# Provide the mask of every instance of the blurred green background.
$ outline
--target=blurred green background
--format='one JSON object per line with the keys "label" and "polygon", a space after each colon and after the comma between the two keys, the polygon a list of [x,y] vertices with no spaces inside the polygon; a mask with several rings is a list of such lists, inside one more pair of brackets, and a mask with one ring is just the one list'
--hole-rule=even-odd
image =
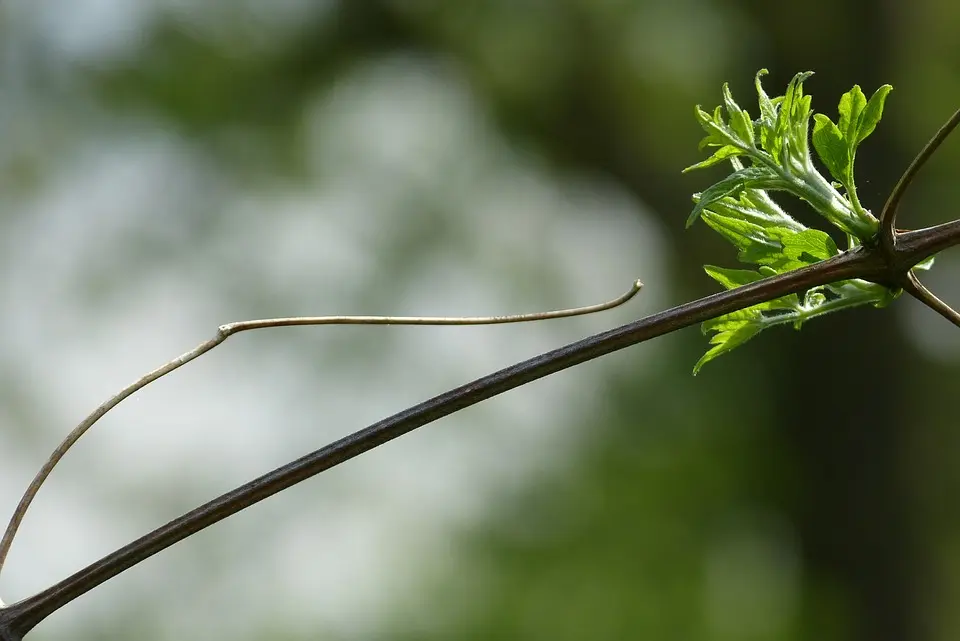
{"label": "blurred green background", "polygon": [[[639,276],[647,285],[637,301],[605,315],[519,327],[475,328],[310,328],[243,335],[129,400],[78,445],[44,488],[14,547],[0,587],[6,602],[27,596],[218,493],[404,407],[542,350],[715,291],[701,264],[735,265],[734,252],[702,224],[684,231],[691,196],[721,174],[680,175],[680,169],[701,159],[693,105],[718,105],[722,81],[754,113],[753,75],[766,66],[768,92],[779,93],[793,73],[810,69],[814,108],[834,117],[839,96],[856,82],[869,94],[882,83],[894,84],[884,119],[857,157],[861,200],[875,211],[916,150],[960,103],[960,6],[949,1],[776,3],[739,0],[376,1],[372,0],[46,0],[2,3],[0,19],[0,512],[7,515],[49,450],[82,416],[129,381],[210,336],[220,323],[256,317],[302,314],[498,314],[573,306],[613,298]],[[960,636],[959,430],[960,334],[933,313],[904,298],[887,311],[859,310],[811,323],[800,332],[774,330],[690,376],[707,340],[691,329],[557,375],[431,425],[209,529],[86,595],[36,628],[33,639],[584,639],[934,641]],[[940,150],[906,198],[899,224],[913,229],[958,216],[960,140]],[[945,299],[960,303],[960,261],[947,253],[924,280]],[[795,202],[789,209],[807,223],[820,223]]]}

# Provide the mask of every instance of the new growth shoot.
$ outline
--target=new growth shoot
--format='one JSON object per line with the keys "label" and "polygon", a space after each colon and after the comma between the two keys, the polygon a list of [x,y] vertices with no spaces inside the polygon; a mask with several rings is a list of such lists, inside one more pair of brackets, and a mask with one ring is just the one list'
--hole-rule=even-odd
{"label": "new growth shoot", "polygon": [[[688,221],[688,227],[699,218],[737,248],[739,261],[755,266],[750,269],[733,269],[704,265],[706,273],[728,290],[825,260],[841,253],[830,235],[819,229],[808,228],[782,209],[768,192],[785,192],[803,201],[846,236],[849,250],[876,243],[881,222],[860,203],[854,178],[854,162],[859,145],[874,131],[892,87],[884,84],[868,99],[857,85],[840,98],[837,123],[824,114],[811,112],[811,96],[803,94],[803,83],[813,72],[797,73],[781,96],[769,97],[760,82],[766,70],[757,73],[758,114],[755,119],[735,102],[727,84],[723,85],[723,104],[710,113],[697,106],[695,116],[707,134],[699,148],[717,148],[709,158],[683,171],[709,167],[728,160],[733,173],[694,197],[695,205]],[[886,306],[903,291],[859,278],[809,288],[802,295],[792,294],[703,322],[703,333],[714,333],[709,342],[712,346],[694,366],[695,374],[709,361],[736,348],[771,326],[788,324],[799,330],[804,322],[825,314],[862,305]],[[811,115],[813,119],[812,145],[830,178],[824,176],[814,164],[808,141]],[[915,267],[926,270],[933,264],[931,259]]]}

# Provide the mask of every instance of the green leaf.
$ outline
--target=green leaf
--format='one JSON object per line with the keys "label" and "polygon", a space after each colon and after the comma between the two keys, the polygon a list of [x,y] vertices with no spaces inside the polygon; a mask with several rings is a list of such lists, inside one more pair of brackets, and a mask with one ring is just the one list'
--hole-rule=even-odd
{"label": "green leaf", "polygon": [[702,215],[704,222],[740,250],[739,259],[743,262],[772,265],[787,257],[782,254],[783,246],[777,239],[775,234],[769,233],[769,229],[752,222],[719,214],[711,210],[705,210]]}
{"label": "green leaf", "polygon": [[714,136],[708,135],[703,138],[698,145],[698,150],[701,151],[708,147],[716,147],[723,146],[725,143],[719,140]]}
{"label": "green leaf", "polygon": [[702,213],[704,222],[739,249],[738,261],[755,264],[769,267],[781,273],[819,262],[838,254],[839,252],[832,238],[822,230],[808,229],[798,232],[789,228],[772,226],[765,227],[754,222],[718,213],[711,208]]}
{"label": "green leaf", "polygon": [[[805,131],[805,120],[809,115],[809,99],[803,101],[802,82],[814,74],[811,72],[802,72],[795,75],[788,85],[779,110],[775,132],[775,137],[783,140],[779,156],[774,157],[785,168],[790,166],[788,153],[797,149],[796,132],[798,125],[802,125]],[[803,146],[807,145],[804,139]]]}
{"label": "green leaf", "polygon": [[893,88],[890,84],[885,84],[876,91],[867,103],[861,114],[858,124],[856,139],[856,144],[860,143],[873,132],[877,124],[881,118],[886,98]]}
{"label": "green leaf", "polygon": [[709,210],[721,215],[751,222],[765,228],[770,227],[780,227],[796,231],[803,231],[805,227],[780,209],[765,191],[753,189],[745,189],[738,199],[728,196],[716,201],[709,206]]}
{"label": "green leaf", "polygon": [[735,156],[742,155],[744,152],[740,149],[732,145],[724,145],[705,160],[685,168],[681,171],[684,173],[694,170],[712,166]]}
{"label": "green leaf", "polygon": [[709,265],[705,265],[704,270],[708,275],[727,289],[732,289],[764,278],[761,274],[755,271],[751,270],[727,269]]}
{"label": "green leaf", "polygon": [[760,112],[759,122],[761,147],[773,158],[779,157],[779,148],[780,140],[776,135],[776,129],[778,117],[778,105],[782,99],[782,96],[772,100],[763,89],[761,82],[761,77],[769,72],[765,69],[761,69],[756,75],[755,82]]}
{"label": "green leaf", "polygon": [[720,332],[711,338],[710,343],[715,346],[700,358],[694,367],[693,374],[697,375],[701,368],[708,362],[723,354],[728,352],[745,343],[762,330],[757,324],[744,323],[735,329]]}
{"label": "green leaf", "polygon": [[860,117],[866,105],[866,99],[859,85],[855,85],[852,89],[844,94],[841,98],[838,109],[839,113],[839,119],[838,126],[845,140],[850,147],[855,147],[856,143],[860,120]]}
{"label": "green leaf", "polygon": [[[791,139],[792,147],[798,159],[807,160],[808,152],[809,122],[811,111],[811,106],[812,96],[806,95],[799,97],[795,103],[793,118],[793,135]],[[803,90],[798,88],[798,92]]]}
{"label": "green leaf", "polygon": [[762,325],[762,320],[763,316],[760,310],[750,307],[727,314],[708,320],[701,324],[701,329],[704,334],[711,332],[715,332],[734,331],[747,323]]}
{"label": "green leaf", "polygon": [[780,241],[783,246],[783,252],[787,257],[810,264],[833,257],[839,253],[835,243],[831,237],[823,231],[815,229],[808,229],[801,232],[782,237]]}
{"label": "green leaf", "polygon": [[730,195],[737,195],[747,188],[768,188],[781,186],[782,180],[768,168],[755,166],[739,169],[697,196],[697,201],[686,223],[687,227],[691,226],[700,215],[703,210],[714,202]]}
{"label": "green leaf", "polygon": [[935,256],[931,256],[918,263],[911,269],[917,270],[926,271],[932,268],[935,260]]}
{"label": "green leaf", "polygon": [[783,210],[769,195],[766,191],[757,189],[747,189],[741,196],[741,202],[749,205],[759,212],[761,217],[766,219],[765,226],[782,227],[797,231],[801,231],[806,228]]}
{"label": "green leaf", "polygon": [[730,96],[730,103],[728,107],[731,117],[731,125],[725,124],[722,113],[722,107],[718,106],[712,114],[708,114],[698,105],[695,109],[695,116],[703,129],[708,134],[700,143],[700,149],[709,146],[715,146],[732,145],[746,151],[753,147],[753,137],[752,124],[747,113],[739,108]]}
{"label": "green leaf", "polygon": [[847,183],[849,174],[851,170],[851,162],[849,148],[845,141],[842,133],[838,126],[831,121],[829,117],[822,114],[814,114],[815,123],[812,138],[815,150],[823,163],[834,178],[841,183]]}
{"label": "green leaf", "polygon": [[818,261],[811,252],[823,252],[822,245],[826,242],[815,235],[822,234],[828,238],[824,233],[817,230],[806,230],[799,233],[784,227],[764,227],[753,222],[722,215],[712,210],[705,210],[702,215],[704,222],[739,249],[738,259],[742,262],[768,266],[781,273],[802,267]]}
{"label": "green leaf", "polygon": [[728,84],[724,83],[722,92],[725,107],[729,117],[729,127],[736,136],[747,146],[752,146],[754,141],[753,123],[748,113],[744,110],[734,101],[731,93]]}
{"label": "green leaf", "polygon": [[701,126],[708,135],[700,142],[699,147],[701,150],[708,146],[720,146],[728,144],[729,135],[723,123],[719,111],[712,115],[707,113],[698,104],[695,108],[695,116]]}
{"label": "green leaf", "polygon": [[[722,268],[705,264],[704,269],[709,276],[729,290],[751,283],[777,273],[773,269],[771,273],[761,273],[757,271]],[[759,319],[763,316],[757,312],[767,310],[793,310],[799,308],[799,299],[794,293],[783,297],[755,305],[740,311],[750,313],[749,317]],[[705,329],[716,329],[711,321],[707,321],[701,326]],[[729,314],[718,318],[730,318]],[[764,271],[764,266],[759,269]]]}

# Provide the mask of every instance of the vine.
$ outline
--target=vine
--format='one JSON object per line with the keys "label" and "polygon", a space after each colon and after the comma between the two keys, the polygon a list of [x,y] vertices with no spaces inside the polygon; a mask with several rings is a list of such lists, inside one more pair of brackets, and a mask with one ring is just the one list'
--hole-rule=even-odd
{"label": "vine", "polygon": [[[768,98],[761,85],[762,70],[756,80],[760,116],[755,120],[735,103],[727,86],[723,87],[723,105],[709,114],[698,107],[695,114],[707,135],[700,146],[717,148],[710,157],[687,171],[729,161],[734,172],[698,195],[687,225],[699,218],[738,248],[738,258],[756,269],[729,269],[706,265],[706,272],[726,290],[655,314],[559,348],[495,372],[395,414],[253,480],[167,523],[31,597],[10,605],[0,604],[0,641],[19,641],[47,616],[111,578],[193,534],[287,488],[431,422],[509,390],[595,358],[698,323],[706,333],[714,332],[709,351],[695,364],[695,374],[707,362],[735,348],[768,327],[787,323],[797,328],[814,317],[861,305],[886,306],[905,291],[960,327],[960,315],[920,284],[915,270],[930,268],[933,254],[960,243],[960,219],[916,231],[901,231],[894,226],[899,202],[914,176],[960,121],[958,109],[909,165],[888,198],[878,219],[862,206],[856,192],[853,168],[857,148],[878,124],[890,86],[884,84],[868,101],[858,86],[841,97],[837,122],[822,114],[813,114],[812,146],[833,180],[826,179],[814,166],[808,144],[811,98],[802,91],[810,72],[796,74],[782,97]],[[97,408],[66,437],[28,488],[0,544],[0,566],[33,494],[69,447],[104,414],[135,391],[217,346],[233,333],[250,329],[335,323],[424,324],[504,323],[588,313],[623,303],[640,289],[639,281],[624,296],[601,305],[536,315],[471,319],[439,319],[375,317],[318,317],[247,321],[221,326],[214,338],[142,377]],[[847,249],[840,252],[829,233],[804,226],[788,214],[768,195],[770,191],[786,192],[806,202],[847,237]]]}

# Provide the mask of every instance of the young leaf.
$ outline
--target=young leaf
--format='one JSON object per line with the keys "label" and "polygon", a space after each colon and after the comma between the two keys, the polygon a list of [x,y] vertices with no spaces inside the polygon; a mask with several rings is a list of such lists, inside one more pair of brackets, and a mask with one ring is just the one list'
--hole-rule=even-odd
{"label": "young leaf", "polygon": [[[764,278],[771,274],[766,275],[757,271],[722,268],[705,264],[704,269],[708,275],[727,289],[732,289]],[[759,319],[762,315],[757,315],[753,313],[765,310],[777,310],[781,309],[790,310],[799,308],[799,299],[794,293],[780,298],[755,305],[746,309],[751,310],[750,317]],[[714,329],[713,325],[708,325],[709,329]]]}
{"label": "young leaf", "polygon": [[[700,142],[701,149],[707,146],[715,146],[732,145],[743,150],[746,150],[753,147],[753,139],[752,124],[749,120],[749,116],[734,103],[731,98],[732,107],[727,108],[736,110],[730,115],[738,114],[737,124],[733,127],[725,123],[720,106],[716,107],[713,114],[708,114],[699,105],[695,107],[695,116],[703,129],[709,135]],[[749,123],[749,127],[744,128],[740,123],[744,118]]]}
{"label": "young leaf", "polygon": [[772,159],[780,158],[780,147],[783,139],[776,135],[779,114],[778,109],[783,99],[782,95],[772,99],[764,91],[761,82],[761,77],[767,74],[767,69],[761,69],[756,76],[755,81],[760,111],[758,123],[760,130],[760,139],[762,149],[767,152]]}
{"label": "young leaf", "polygon": [[833,178],[843,184],[847,183],[851,165],[849,148],[839,127],[831,121],[829,117],[819,113],[814,115],[815,123],[812,138],[815,150]]}
{"label": "young leaf", "polygon": [[841,98],[838,109],[840,117],[839,118],[838,126],[846,142],[851,148],[855,147],[856,143],[860,120],[861,115],[866,105],[866,99],[859,85],[855,85],[852,89],[844,94]]}
{"label": "young leaf", "polygon": [[783,211],[763,190],[751,189],[745,189],[740,195],[739,199],[728,196],[716,201],[709,206],[709,210],[717,214],[753,223],[765,228],[772,227],[780,227],[796,231],[804,231],[805,227]]}
{"label": "young leaf", "polygon": [[[809,163],[808,138],[812,96],[808,95],[802,95],[796,102],[794,117],[793,134],[790,140],[795,154],[795,159],[800,162],[805,164]],[[803,89],[798,88],[798,92]]]}
{"label": "young leaf", "polygon": [[743,325],[749,323],[760,325],[762,318],[762,313],[758,310],[752,307],[726,314],[713,319],[708,320],[701,324],[701,330],[705,335],[711,332],[715,332],[734,331]]}
{"label": "young leaf", "polygon": [[728,269],[709,265],[705,265],[704,269],[707,274],[727,289],[732,289],[753,282],[762,278],[762,275],[755,271],[751,270]]}
{"label": "young leaf", "polygon": [[740,169],[718,182],[702,193],[698,195],[696,204],[687,221],[687,227],[691,226],[700,215],[703,210],[714,202],[730,195],[737,195],[747,188],[765,188],[778,186],[782,181],[770,168],[753,166]]}
{"label": "young leaf", "polygon": [[722,120],[718,107],[716,112],[712,115],[707,113],[699,105],[695,107],[695,116],[707,135],[698,145],[701,150],[708,146],[722,146],[729,143],[730,136]]}
{"label": "young leaf", "polygon": [[832,257],[838,253],[835,243],[825,232],[813,229],[805,229],[799,232],[783,227],[764,227],[753,222],[719,214],[711,209],[702,214],[705,223],[724,237],[739,250],[738,259],[742,262],[772,267],[778,273],[788,271]]}
{"label": "young leaf", "polygon": [[758,189],[747,189],[741,196],[741,201],[753,207],[760,215],[769,222],[763,226],[783,227],[795,231],[801,231],[807,228],[783,210],[769,195],[766,191]]}
{"label": "young leaf", "polygon": [[727,111],[729,118],[729,127],[740,139],[749,146],[753,146],[754,140],[753,124],[748,113],[744,110],[734,101],[728,85],[725,83],[723,87],[723,93],[724,105]]}
{"label": "young leaf", "polygon": [[789,230],[782,230],[781,234],[774,233],[770,228],[766,228],[751,222],[718,214],[710,210],[703,212],[703,221],[734,245],[739,250],[738,259],[742,262],[771,266],[779,271],[785,270],[795,263],[801,265],[783,254],[783,246],[777,237],[782,235],[789,234]]}
{"label": "young leaf", "polygon": [[775,137],[782,140],[779,157],[775,157],[778,163],[785,168],[790,166],[790,152],[794,150],[796,129],[801,116],[804,120],[803,126],[809,114],[809,100],[807,100],[804,108],[802,82],[811,76],[814,72],[803,72],[795,75],[788,85],[779,109],[775,133]]}
{"label": "young leaf", "polygon": [[823,231],[815,229],[809,229],[783,237],[780,241],[783,245],[783,252],[786,256],[805,263],[810,264],[833,257],[839,253],[835,243],[831,237]]}
{"label": "young leaf", "polygon": [[755,75],[755,83],[758,99],[760,114],[758,121],[760,132],[761,147],[776,158],[776,152],[771,148],[771,144],[775,139],[775,130],[777,118],[777,109],[773,100],[771,100],[764,90],[761,83],[761,77],[768,73],[768,69],[762,69]]}
{"label": "young leaf", "polygon": [[720,332],[712,337],[709,342],[714,346],[701,357],[695,365],[693,371],[695,377],[703,366],[703,365],[723,354],[728,352],[745,343],[761,331],[761,327],[755,323],[744,321],[733,328]]}
{"label": "young leaf", "polygon": [[872,133],[880,119],[882,115],[884,104],[887,96],[893,88],[890,84],[885,84],[876,91],[867,103],[861,114],[860,120],[858,126],[856,140],[857,145]]}
{"label": "young leaf", "polygon": [[712,166],[735,156],[742,155],[744,152],[740,149],[731,145],[724,145],[705,160],[685,168],[681,171],[684,173],[694,170]]}

